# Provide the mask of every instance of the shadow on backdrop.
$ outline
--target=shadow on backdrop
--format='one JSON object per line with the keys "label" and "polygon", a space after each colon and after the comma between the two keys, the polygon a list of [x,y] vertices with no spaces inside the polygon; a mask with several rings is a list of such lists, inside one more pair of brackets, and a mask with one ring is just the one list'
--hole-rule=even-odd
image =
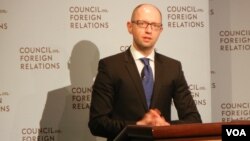
{"label": "shadow on backdrop", "polygon": [[98,62],[100,58],[99,51],[96,45],[89,41],[84,40],[77,43],[74,47],[72,51],[71,56],[68,63],[68,67],[70,72],[71,85],[54,90],[48,92],[46,103],[40,123],[40,131],[37,139],[44,140],[48,139],[59,141],[96,141],[96,137],[91,134],[88,127],[89,113],[89,109],[91,98],[92,87],[94,79],[97,73]]}

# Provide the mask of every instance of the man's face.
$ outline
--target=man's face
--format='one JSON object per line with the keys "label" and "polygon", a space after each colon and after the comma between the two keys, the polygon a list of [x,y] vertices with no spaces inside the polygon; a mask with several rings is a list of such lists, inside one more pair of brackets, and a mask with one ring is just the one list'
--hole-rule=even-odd
{"label": "man's face", "polygon": [[134,16],[132,21],[127,24],[129,32],[132,34],[134,42],[133,40],[133,42],[134,46],[139,50],[144,50],[153,49],[156,42],[162,30],[162,26],[161,25],[162,21],[161,20],[161,16],[158,10],[152,6],[148,5],[144,5],[138,9],[137,10]]}

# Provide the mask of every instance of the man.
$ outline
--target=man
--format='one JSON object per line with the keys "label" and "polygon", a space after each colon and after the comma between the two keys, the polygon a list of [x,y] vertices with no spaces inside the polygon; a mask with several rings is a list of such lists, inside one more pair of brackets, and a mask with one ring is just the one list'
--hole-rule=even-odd
{"label": "man", "polygon": [[[128,31],[133,37],[133,42],[130,48],[126,51],[103,59],[99,61],[98,73],[93,88],[90,113],[89,127],[93,135],[105,137],[111,140],[127,125],[132,125],[170,126],[170,124],[185,123],[202,123],[200,115],[190,93],[189,89],[182,70],[180,62],[155,52],[154,49],[158,38],[163,29],[162,26],[162,15],[158,8],[150,4],[142,4],[135,8],[132,14],[131,21],[127,22]],[[143,89],[150,87],[143,85],[143,79],[147,74],[152,74],[153,87],[150,96],[144,95],[148,91]],[[171,121],[171,101],[173,100],[178,113],[179,120],[175,121]],[[148,68],[148,72],[143,73],[145,64],[141,61],[141,58],[148,58],[150,69]]]}

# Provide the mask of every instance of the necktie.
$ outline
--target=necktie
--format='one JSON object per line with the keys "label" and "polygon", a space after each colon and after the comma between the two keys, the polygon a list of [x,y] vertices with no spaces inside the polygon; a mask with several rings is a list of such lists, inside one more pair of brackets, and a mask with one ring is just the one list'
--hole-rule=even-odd
{"label": "necktie", "polygon": [[153,75],[152,70],[149,64],[149,59],[147,58],[140,58],[140,59],[144,65],[143,69],[141,73],[142,81],[143,85],[146,98],[148,107],[150,106],[151,98],[153,91],[153,83],[154,85],[153,79]]}

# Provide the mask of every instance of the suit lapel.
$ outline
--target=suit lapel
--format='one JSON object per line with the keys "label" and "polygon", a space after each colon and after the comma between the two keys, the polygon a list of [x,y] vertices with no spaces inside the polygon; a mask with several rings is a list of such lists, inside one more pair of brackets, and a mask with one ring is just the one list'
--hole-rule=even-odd
{"label": "suit lapel", "polygon": [[146,100],[143,87],[142,84],[141,78],[137,68],[134,60],[130,51],[130,47],[128,50],[124,52],[125,56],[125,62],[126,62],[125,64],[127,69],[130,76],[133,81],[134,85],[135,86],[137,91],[135,93],[139,95],[139,96],[142,101],[143,105],[146,111],[148,109]]}
{"label": "suit lapel", "polygon": [[161,82],[161,74],[164,74],[164,72],[162,72],[161,65],[162,67],[161,63],[162,64],[161,60],[157,57],[157,53],[155,53],[155,77],[154,88],[153,92],[152,99],[150,107],[153,107],[151,108],[155,107],[155,105],[157,102],[158,96],[160,95],[157,95],[161,92],[159,92],[160,88],[158,88],[162,85],[160,84]]}

